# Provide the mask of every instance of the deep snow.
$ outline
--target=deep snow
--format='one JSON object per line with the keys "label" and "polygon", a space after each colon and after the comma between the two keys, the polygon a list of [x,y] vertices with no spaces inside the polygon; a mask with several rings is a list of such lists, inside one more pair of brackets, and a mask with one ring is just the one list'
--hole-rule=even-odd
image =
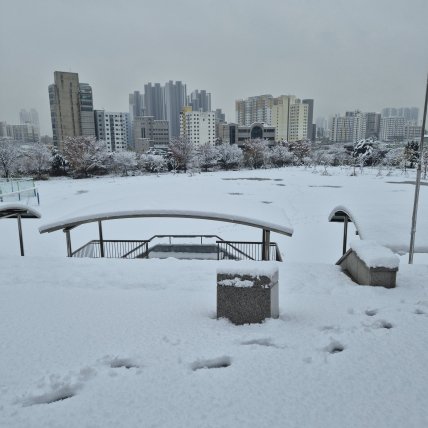
{"label": "deep snow", "polygon": [[[27,258],[20,258],[15,220],[0,220],[0,427],[128,427],[132,426],[193,427],[296,427],[424,427],[428,425],[428,371],[425,364],[428,345],[428,266],[418,254],[419,264],[410,266],[401,260],[396,289],[390,290],[356,285],[334,264],[341,254],[342,225],[328,223],[328,213],[347,196],[354,195],[356,200],[399,200],[405,213],[411,212],[413,187],[369,174],[352,178],[339,169],[331,176],[322,176],[303,169],[289,168],[277,170],[229,172],[195,175],[176,175],[78,180],[62,179],[39,183],[42,220],[23,220]],[[216,270],[246,262],[155,260],[67,259],[63,232],[39,235],[37,227],[67,216],[78,216],[83,210],[125,197],[131,197],[144,209],[146,200],[164,201],[191,198],[202,204],[212,197],[221,206],[239,198],[257,206],[273,206],[285,212],[295,230],[292,238],[274,234],[286,261],[278,264],[280,318],[257,325],[234,326],[225,320],[216,320]],[[157,233],[214,233],[225,239],[261,240],[260,231],[245,227],[204,221],[143,219],[104,223],[104,239],[145,239]],[[72,231],[73,249],[98,236],[95,224]],[[426,186],[421,188],[421,201],[427,198]]]}

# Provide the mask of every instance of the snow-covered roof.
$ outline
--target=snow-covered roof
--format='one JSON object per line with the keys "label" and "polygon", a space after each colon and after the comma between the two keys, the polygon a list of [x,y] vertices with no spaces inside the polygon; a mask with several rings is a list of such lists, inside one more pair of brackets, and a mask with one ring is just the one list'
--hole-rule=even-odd
{"label": "snow-covered roof", "polygon": [[[404,210],[402,201],[398,200],[394,204],[392,200],[388,200],[387,205],[381,200],[376,203],[372,202],[366,205],[356,204],[338,205],[331,212],[328,218],[330,222],[344,222],[346,216],[353,223],[361,239],[366,240],[372,240],[390,249],[396,253],[403,254],[409,252],[410,243],[411,221],[411,214]],[[428,218],[426,214],[427,207],[421,204],[418,213],[415,246],[415,252],[422,253],[428,253]]]}
{"label": "snow-covered roof", "polygon": [[16,203],[0,203],[0,218],[16,218],[18,215],[23,218],[41,218],[41,214],[36,210],[24,204]]}
{"label": "snow-covered roof", "polygon": [[[294,233],[287,216],[282,209],[261,204],[257,205],[244,200],[234,204],[229,201],[214,200],[208,204],[204,202],[203,205],[197,200],[183,198],[180,202],[176,201],[173,206],[163,201],[159,203],[139,203],[135,201],[117,200],[111,201],[107,204],[99,205],[82,210],[74,215],[39,227],[39,233],[51,232],[62,229],[70,229],[82,224],[100,221],[131,218],[184,218],[228,222],[267,230],[289,236]],[[141,205],[148,206],[142,210]],[[248,212],[250,215],[241,215]]]}

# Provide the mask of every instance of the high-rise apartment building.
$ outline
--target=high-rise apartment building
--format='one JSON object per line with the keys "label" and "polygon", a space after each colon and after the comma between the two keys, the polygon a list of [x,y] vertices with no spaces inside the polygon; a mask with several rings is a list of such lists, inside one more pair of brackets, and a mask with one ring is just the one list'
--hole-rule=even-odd
{"label": "high-rise apartment building", "polygon": [[315,141],[316,133],[315,131],[314,133],[314,126],[316,130],[316,128],[313,122],[314,106],[314,100],[312,99],[303,99],[301,103],[306,104],[308,105],[307,126],[307,139],[312,140],[310,141]]}
{"label": "high-rise apartment building", "polygon": [[382,109],[382,118],[397,117],[402,117],[407,121],[412,121],[417,124],[418,120],[419,113],[419,109],[416,107],[401,107],[393,108],[390,107]]}
{"label": "high-rise apartment building", "polygon": [[293,95],[283,95],[273,99],[273,102],[271,114],[271,125],[275,127],[276,132],[275,139],[277,141],[289,141],[289,126],[290,106],[296,102],[296,97]]}
{"label": "high-rise apartment building", "polygon": [[196,145],[201,145],[207,143],[214,144],[216,137],[215,114],[214,112],[191,111],[191,106],[186,108],[183,108],[180,114],[180,136],[187,139]]}
{"label": "high-rise apartment building", "polygon": [[63,140],[67,137],[72,137],[81,135],[80,100],[79,92],[80,92],[78,73],[54,71],[54,84],[49,85],[49,97],[50,103],[53,138],[53,143],[61,149]]}
{"label": "high-rise apartment building", "polygon": [[253,123],[257,122],[264,123],[271,125],[271,117],[273,101],[273,97],[269,93],[264,95],[250,97],[244,100],[238,100],[235,102],[236,122],[240,125],[244,125],[249,126]]}
{"label": "high-rise apartment building", "polygon": [[95,127],[94,116],[93,99],[92,88],[89,84],[85,83],[79,83],[79,95],[80,109],[81,131],[81,135],[86,136],[96,136]]}
{"label": "high-rise apartment building", "polygon": [[39,127],[28,122],[23,124],[11,125],[4,122],[0,122],[0,137],[12,140],[16,141],[14,142],[25,144],[36,143],[40,141],[40,134]]}
{"label": "high-rise apartment building", "polygon": [[139,91],[135,91],[131,94],[129,94],[129,107],[130,119],[132,123],[135,117],[144,116],[144,96]]}
{"label": "high-rise apartment building", "polygon": [[254,97],[250,97],[245,100],[237,100],[235,105],[236,107],[236,117],[238,125],[244,125],[249,126],[253,123],[259,122],[275,127],[275,141],[295,141],[301,139],[314,138],[313,110],[314,104],[314,99],[307,99],[302,101],[294,95],[282,95],[275,98],[268,94]]}
{"label": "high-rise apartment building", "polygon": [[170,137],[172,138],[180,136],[180,116],[181,110],[186,104],[187,95],[186,90],[186,85],[179,81],[174,82],[170,81],[165,84],[164,92],[166,119],[169,123],[169,129]]}
{"label": "high-rise apartment building", "polygon": [[365,114],[357,110],[356,111],[346,112],[345,116],[341,116],[337,115],[332,118],[330,124],[330,140],[335,143],[355,143],[365,138],[366,130],[366,125]]}
{"label": "high-rise apartment building", "polygon": [[300,140],[307,139],[308,123],[308,112],[309,108],[308,104],[305,104],[300,102],[296,102],[291,104],[289,108],[288,139],[289,142],[294,142]]}
{"label": "high-rise apartment building", "polygon": [[79,83],[79,78],[77,73],[54,71],[54,84],[49,85],[49,96],[54,144],[61,149],[63,141],[66,137],[71,137],[84,135],[89,136],[95,136],[95,128],[93,112],[93,102],[92,89],[90,85],[85,83]]}
{"label": "high-rise apartment building", "polygon": [[95,118],[96,136],[99,140],[104,140],[106,143],[109,151],[122,151],[127,150],[130,140],[131,126],[129,113],[119,112],[109,112],[102,110],[95,110],[94,114]]}
{"label": "high-rise apartment building", "polygon": [[211,111],[211,94],[205,90],[195,90],[188,96],[187,105],[192,107],[192,111],[200,111],[207,112]]}
{"label": "high-rise apartment building", "polygon": [[365,127],[365,138],[375,138],[375,139],[379,138],[380,133],[380,129],[381,113],[369,112],[368,113],[364,113]]}
{"label": "high-rise apartment building", "polygon": [[401,141],[404,139],[405,131],[405,125],[406,121],[404,117],[395,116],[397,117],[382,117],[380,127],[380,139],[383,141]]}
{"label": "high-rise apartment building", "polygon": [[39,128],[39,116],[37,111],[33,108],[27,111],[26,109],[21,109],[20,114],[20,124],[23,125],[28,124],[28,123],[34,126]]}
{"label": "high-rise apartment building", "polygon": [[[153,116],[155,120],[163,120],[167,119],[166,113],[164,89],[159,83],[152,84],[150,81],[148,84],[144,85],[144,116]],[[178,110],[177,115],[177,119],[178,121],[179,111]]]}

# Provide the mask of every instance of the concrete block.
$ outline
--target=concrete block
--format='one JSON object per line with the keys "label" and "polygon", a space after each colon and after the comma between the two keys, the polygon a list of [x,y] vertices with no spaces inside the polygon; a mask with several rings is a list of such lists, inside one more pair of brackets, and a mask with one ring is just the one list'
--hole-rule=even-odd
{"label": "concrete block", "polygon": [[377,267],[368,267],[364,261],[360,258],[354,250],[350,249],[341,258],[337,263],[344,270],[349,274],[353,281],[361,285],[382,286],[386,288],[395,288],[396,284],[396,274],[399,268],[391,268],[379,266]]}
{"label": "concrete block", "polygon": [[272,275],[258,275],[241,273],[217,273],[217,318],[227,318],[236,325],[240,325],[250,323],[259,323],[268,318],[278,318],[279,314],[278,289],[278,272],[276,268],[276,272]]}

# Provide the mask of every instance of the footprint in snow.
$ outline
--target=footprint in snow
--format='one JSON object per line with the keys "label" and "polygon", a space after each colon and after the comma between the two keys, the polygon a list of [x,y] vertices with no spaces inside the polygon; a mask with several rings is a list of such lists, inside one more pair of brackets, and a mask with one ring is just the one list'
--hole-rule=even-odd
{"label": "footprint in snow", "polygon": [[377,314],[378,310],[376,309],[369,309],[365,311],[365,314],[368,316],[373,316]]}
{"label": "footprint in snow", "polygon": [[190,364],[190,368],[194,371],[196,371],[202,369],[225,368],[229,367],[231,364],[231,358],[228,356],[223,356],[218,358],[203,360],[197,360],[194,362]]}
{"label": "footprint in snow", "polygon": [[327,352],[331,354],[334,354],[342,352],[345,348],[345,347],[342,343],[338,342],[340,341],[332,340],[329,345],[328,345],[323,349]]}
{"label": "footprint in snow", "polygon": [[279,349],[281,349],[284,347],[279,346],[274,343],[273,342],[271,338],[261,338],[257,339],[253,339],[241,342],[241,345],[247,346],[250,345],[256,345],[260,346],[271,347]]}
{"label": "footprint in snow", "polygon": [[381,328],[388,329],[388,330],[393,328],[393,324],[388,321],[384,320],[377,320],[373,325],[374,328]]}
{"label": "footprint in snow", "polygon": [[63,377],[55,374],[50,376],[47,380],[43,379],[39,382],[37,390],[31,393],[28,393],[18,400],[24,407],[43,404],[50,404],[65,400],[74,397],[77,393],[83,387],[84,383],[93,377],[97,374],[96,370],[90,367],[87,367],[80,370],[78,374],[71,373]]}

